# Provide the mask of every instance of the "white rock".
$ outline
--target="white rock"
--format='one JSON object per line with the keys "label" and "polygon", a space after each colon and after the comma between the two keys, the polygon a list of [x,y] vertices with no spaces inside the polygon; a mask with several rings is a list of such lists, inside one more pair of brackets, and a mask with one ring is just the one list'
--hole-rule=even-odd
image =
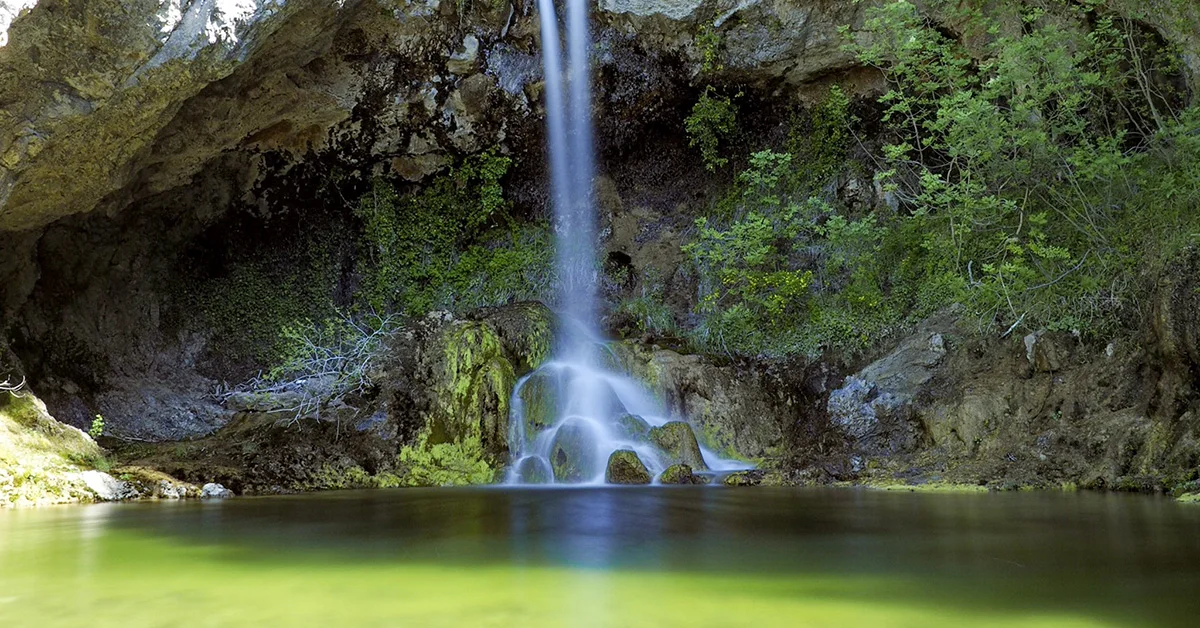
{"label": "white rock", "polygon": [[221,499],[233,497],[235,493],[218,483],[206,483],[201,490],[201,499]]}
{"label": "white rock", "polygon": [[82,472],[81,476],[85,483],[98,499],[105,501],[115,501],[135,498],[139,496],[138,492],[129,485],[104,472],[92,470]]}
{"label": "white rock", "polygon": [[599,7],[603,11],[614,13],[626,13],[639,16],[661,15],[674,20],[684,20],[692,17],[695,12],[704,4],[703,0],[600,0]]}
{"label": "white rock", "polygon": [[449,62],[447,64],[447,69],[454,74],[469,74],[473,72],[475,68],[475,63],[478,56],[479,48],[479,41],[474,35],[469,34],[464,37],[461,48],[450,56]]}

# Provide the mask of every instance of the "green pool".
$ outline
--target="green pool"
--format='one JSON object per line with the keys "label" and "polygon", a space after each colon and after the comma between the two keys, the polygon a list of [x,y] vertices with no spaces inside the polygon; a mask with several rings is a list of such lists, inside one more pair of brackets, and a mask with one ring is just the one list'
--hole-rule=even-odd
{"label": "green pool", "polygon": [[112,504],[0,512],[0,626],[341,626],[698,627],[1179,626],[1200,626],[1200,508],[1147,497],[1083,494],[922,495],[856,490],[653,488],[555,490],[494,488],[344,492],[209,502]]}

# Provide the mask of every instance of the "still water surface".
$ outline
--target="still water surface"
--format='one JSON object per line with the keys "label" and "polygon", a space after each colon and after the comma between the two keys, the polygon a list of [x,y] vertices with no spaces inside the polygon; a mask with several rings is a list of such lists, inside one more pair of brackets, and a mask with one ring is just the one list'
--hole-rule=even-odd
{"label": "still water surface", "polygon": [[1200,509],[1146,497],[1084,494],[923,495],[854,490],[736,489],[713,488],[519,489],[495,488],[345,492],[207,502],[113,504],[0,512],[0,626],[322,626],[687,628],[720,627],[1200,626]]}

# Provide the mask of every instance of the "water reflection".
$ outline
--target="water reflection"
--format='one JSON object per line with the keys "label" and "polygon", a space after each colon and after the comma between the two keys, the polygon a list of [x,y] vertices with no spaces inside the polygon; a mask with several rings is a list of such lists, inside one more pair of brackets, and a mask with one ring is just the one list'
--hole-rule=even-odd
{"label": "water reflection", "polygon": [[[106,608],[162,609],[167,600],[228,598],[229,606],[245,605],[242,579],[268,589],[276,606],[241,611],[282,620],[323,599],[363,605],[361,616],[423,617],[440,604],[453,606],[458,620],[441,625],[479,625],[503,617],[530,625],[626,626],[632,618],[662,616],[760,617],[752,625],[788,625],[789,613],[799,613],[818,626],[827,616],[864,625],[957,625],[987,616],[1026,625],[1048,618],[1087,625],[1187,625],[1200,607],[1194,592],[1200,583],[1200,510],[1150,498],[1098,495],[900,495],[858,491],[597,488],[581,490],[420,490],[352,492],[207,503],[150,503],[0,512],[0,599],[0,625],[57,625],[40,621],[64,584],[78,595],[59,609],[60,625],[79,625],[80,613],[104,614]],[[366,594],[386,585],[395,592],[378,600]],[[5,612],[23,622],[4,622]]]}

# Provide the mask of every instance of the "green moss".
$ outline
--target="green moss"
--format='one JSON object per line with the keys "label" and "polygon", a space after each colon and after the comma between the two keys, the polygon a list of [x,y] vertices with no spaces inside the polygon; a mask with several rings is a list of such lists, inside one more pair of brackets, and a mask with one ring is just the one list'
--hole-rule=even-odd
{"label": "green moss", "polygon": [[500,181],[510,166],[510,159],[491,151],[469,158],[416,193],[405,195],[385,180],[375,180],[371,191],[361,198],[355,211],[363,226],[362,238],[365,252],[357,267],[364,280],[360,298],[377,312],[399,311],[416,317],[438,308],[460,311],[486,305],[496,305],[517,300],[534,300],[546,295],[552,284],[552,236],[546,223],[520,224],[510,220]]}
{"label": "green moss", "polygon": [[706,470],[707,466],[704,461],[691,425],[683,421],[672,421],[650,430],[648,436],[650,441],[670,460],[672,464],[679,463],[685,464],[697,470]]}
{"label": "green moss", "polygon": [[1200,504],[1200,493],[1187,493],[1176,498],[1176,502],[1187,504]]}
{"label": "green moss", "polygon": [[698,483],[694,475],[691,467],[685,464],[675,464],[670,466],[661,473],[658,479],[661,484],[668,485],[688,485]]}
{"label": "green moss", "polygon": [[502,341],[490,326],[475,321],[452,326],[443,337],[444,352],[443,373],[438,384],[438,402],[434,417],[435,433],[435,442],[493,439],[503,435],[509,411],[509,400],[516,381],[515,371],[506,356]]}
{"label": "green moss", "polygon": [[918,493],[954,493],[958,494],[981,493],[990,492],[986,486],[971,484],[963,484],[947,482],[930,482],[921,484],[891,483],[866,483],[867,488],[879,490]]}
{"label": "green moss", "polygon": [[429,445],[423,436],[414,445],[404,447],[398,457],[402,470],[399,481],[403,486],[453,486],[491,483],[495,478],[495,471],[484,458],[484,452],[478,438],[468,438],[458,442]]}
{"label": "green moss", "polygon": [[373,475],[358,465],[342,468],[338,468],[326,463],[310,477],[309,481],[299,486],[300,490],[333,490],[379,488],[393,488],[405,485],[401,478],[392,472],[384,472]]}
{"label": "green moss", "polygon": [[211,352],[235,363],[251,362],[260,365],[273,365],[281,361],[287,342],[281,332],[286,328],[311,321],[332,318],[335,313],[333,297],[338,281],[337,249],[340,233],[328,232],[311,234],[283,249],[260,251],[230,260],[224,269],[210,277],[197,277],[183,283],[177,296],[185,325],[212,331]]}
{"label": "green moss", "polygon": [[605,482],[611,484],[633,485],[650,484],[652,477],[637,453],[631,450],[619,450],[612,453],[608,460],[605,473]]}

